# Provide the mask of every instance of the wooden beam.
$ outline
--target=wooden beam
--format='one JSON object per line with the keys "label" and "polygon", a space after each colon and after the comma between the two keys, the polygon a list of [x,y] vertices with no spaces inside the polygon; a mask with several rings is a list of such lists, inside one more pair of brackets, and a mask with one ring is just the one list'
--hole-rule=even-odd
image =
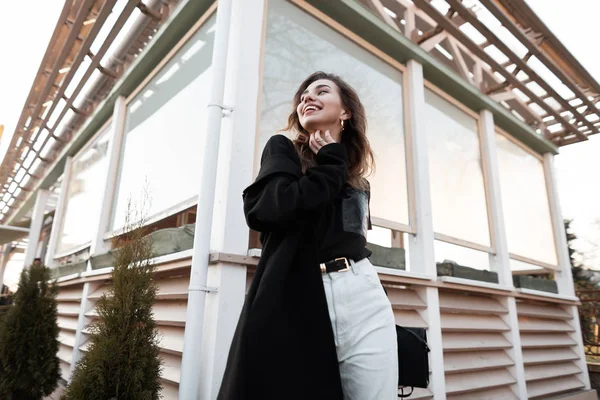
{"label": "wooden beam", "polygon": [[555,117],[571,130],[571,132],[579,136],[581,140],[587,140],[587,137],[580,132],[573,126],[566,121],[551,107],[546,103],[541,100],[527,87],[520,82],[516,77],[506,70],[492,57],[482,50],[464,33],[450,21],[448,20],[426,0],[414,0],[415,5],[422,9],[450,34],[459,40],[468,48],[481,59],[488,64],[506,79],[511,84],[520,89],[524,94],[533,99],[538,99],[538,105],[550,114],[555,115]]}

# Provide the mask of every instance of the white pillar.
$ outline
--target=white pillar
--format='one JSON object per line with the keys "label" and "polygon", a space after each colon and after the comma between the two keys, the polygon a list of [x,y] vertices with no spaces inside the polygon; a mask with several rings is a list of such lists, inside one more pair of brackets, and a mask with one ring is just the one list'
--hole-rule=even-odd
{"label": "white pillar", "polygon": [[[557,283],[559,294],[567,296],[575,296],[575,291],[568,248],[566,233],[564,227],[564,221],[561,210],[554,166],[554,156],[549,153],[545,153],[543,162],[551,217],[553,229],[559,269],[555,274],[555,279]],[[587,390],[591,387],[588,372],[580,324],[578,306],[570,306],[565,308],[571,315],[569,322],[574,331],[569,334],[572,339],[576,341],[576,351],[579,358],[577,362],[582,372],[579,377],[584,383]]]}
{"label": "white pillar", "polygon": [[499,283],[504,286],[513,287],[512,272],[510,266],[510,259],[506,235],[501,194],[500,175],[497,158],[496,141],[493,114],[488,110],[484,110],[480,112],[479,128],[481,133],[482,165],[486,182],[486,194],[492,243],[492,248],[495,249],[495,255],[490,255],[490,264],[493,270],[498,273]]}
{"label": "white pillar", "polygon": [[[425,113],[424,84],[422,65],[414,60],[409,60],[406,66],[406,71],[404,75],[405,96],[406,142],[409,184],[411,223],[416,228],[416,235],[410,235],[410,271],[423,273],[436,278],[437,273],[434,254],[434,235],[433,226],[427,140],[423,117]],[[439,297],[438,288],[427,287],[424,291],[423,296],[428,308],[421,314],[428,325],[428,339],[431,350],[429,355],[432,368],[430,388],[436,400],[446,399],[445,376]]]}
{"label": "white pillar", "polygon": [[49,195],[49,191],[45,189],[38,190],[34,207],[31,221],[27,247],[25,254],[24,265],[26,267],[30,266],[34,260],[40,235],[44,218],[45,209]]}
{"label": "white pillar", "polygon": [[[116,99],[113,110],[112,128],[112,139],[110,143],[108,162],[108,166],[104,191],[103,191],[100,214],[95,233],[92,237],[92,241],[90,249],[90,255],[97,255],[106,253],[110,249],[110,245],[106,244],[104,240],[104,236],[110,227],[113,203],[116,187],[116,183],[118,175],[125,128],[126,111],[127,110],[125,97],[121,96]],[[88,268],[91,266],[88,262]]]}
{"label": "white pillar", "polygon": [[88,299],[89,294],[98,288],[103,283],[101,282],[95,281],[97,282],[86,282],[83,286],[77,325],[70,367],[70,375],[71,377],[75,369],[77,362],[79,362],[82,357],[82,353],[80,349],[84,341],[83,330],[91,321],[85,314],[93,308],[94,306],[93,302]]}
{"label": "white pillar", "polygon": [[[481,142],[483,168],[486,179],[486,193],[491,232],[492,246],[495,250],[496,255],[490,255],[490,264],[493,270],[498,273],[500,285],[514,288],[504,221],[499,170],[496,147],[496,136],[493,115],[489,110],[482,110],[480,114],[479,126]],[[519,399],[527,399],[526,383],[516,301],[513,296],[499,299],[509,312],[502,317],[511,330],[504,334],[513,346],[508,351],[515,365],[509,368],[516,380],[516,390]]]}
{"label": "white pillar", "polygon": [[568,249],[566,234],[564,227],[564,221],[561,210],[554,166],[554,156],[550,153],[545,153],[543,162],[552,224],[556,249],[559,271],[554,275],[558,286],[559,294],[567,296],[575,296],[575,293],[571,268],[571,264]]}
{"label": "white pillar", "polygon": [[6,266],[10,258],[11,247],[10,243],[9,243],[2,245],[0,248],[0,290],[2,289],[4,276],[6,268]]}
{"label": "white pillar", "polygon": [[[249,230],[244,218],[241,191],[252,182],[255,144],[258,123],[257,100],[260,96],[261,50],[266,0],[233,0],[231,20],[232,29],[229,40],[224,97],[224,104],[233,106],[234,110],[230,117],[222,119],[215,197],[210,250],[246,256],[248,249]],[[207,295],[205,310],[200,370],[200,375],[196,377],[200,382],[200,399],[216,399],[224,371],[230,346],[245,297],[247,270],[245,266],[223,263],[209,266],[207,286],[218,287],[218,292]]]}
{"label": "white pillar", "polygon": [[48,249],[45,260],[45,265],[50,267],[54,264],[53,260],[62,232],[62,228],[68,197],[69,184],[71,179],[72,164],[73,162],[72,157],[68,156],[66,160],[61,184],[59,197],[56,208],[52,225],[49,242]]}
{"label": "white pillar", "polygon": [[[217,167],[220,143],[221,128],[223,116],[223,102],[229,41],[229,33],[231,29],[232,0],[222,0],[218,3],[216,22],[215,41],[212,58],[212,79],[207,114],[206,141],[202,149],[199,149],[199,161],[204,164],[199,181],[200,191],[198,195],[197,218],[195,229],[187,308],[179,392],[179,400],[193,400],[201,398],[201,386],[207,384],[203,382],[213,371],[202,371],[203,330],[207,292],[208,267],[215,196]],[[198,103],[198,107],[205,106]]]}

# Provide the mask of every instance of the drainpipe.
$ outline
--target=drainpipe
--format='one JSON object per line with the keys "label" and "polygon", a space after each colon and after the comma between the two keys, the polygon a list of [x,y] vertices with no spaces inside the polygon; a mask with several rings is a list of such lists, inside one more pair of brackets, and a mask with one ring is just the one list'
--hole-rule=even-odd
{"label": "drainpipe", "polygon": [[195,231],[186,320],[179,392],[179,400],[195,400],[199,398],[201,374],[200,368],[201,362],[201,351],[206,294],[217,289],[206,287],[215,192],[221,125],[224,110],[233,111],[222,105],[224,93],[225,76],[231,15],[232,0],[219,0],[217,11],[215,42],[212,60],[212,85],[207,114],[206,142],[200,159],[203,164],[197,208],[197,221],[195,227]]}

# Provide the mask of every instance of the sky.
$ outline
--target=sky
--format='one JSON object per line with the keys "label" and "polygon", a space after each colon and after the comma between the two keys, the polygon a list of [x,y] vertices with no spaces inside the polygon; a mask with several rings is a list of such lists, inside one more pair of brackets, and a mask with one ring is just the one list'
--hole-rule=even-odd
{"label": "sky", "polygon": [[[35,76],[63,6],[65,0],[28,0],[5,2],[0,13],[0,123],[5,125],[4,135],[0,142],[0,159],[3,158]],[[587,265],[600,270],[600,251],[593,252],[600,244],[600,186],[594,172],[600,171],[600,138],[592,137],[590,141],[562,148],[556,159],[557,176],[561,203],[564,217],[573,219],[573,230],[580,238],[577,243],[577,249],[585,253]],[[600,52],[596,51],[600,37],[597,31],[597,17],[600,13],[600,2],[596,0],[571,0],[567,3],[561,0],[526,0],[542,20],[596,79],[600,82]],[[21,261],[14,260],[8,267],[7,283],[15,284],[19,273],[11,273]]]}
{"label": "sky", "polygon": [[[580,238],[576,244],[576,249],[584,253],[584,260],[587,266],[600,270],[600,208],[600,180],[597,174],[600,170],[600,136],[591,136],[589,141],[560,148],[560,153],[555,160],[560,200],[564,218],[573,219],[572,227],[575,234]],[[600,82],[600,52],[597,51],[600,38],[597,28],[597,18],[600,13],[600,2],[596,0],[570,0],[566,2],[559,0],[525,0],[551,30],[596,80]]]}

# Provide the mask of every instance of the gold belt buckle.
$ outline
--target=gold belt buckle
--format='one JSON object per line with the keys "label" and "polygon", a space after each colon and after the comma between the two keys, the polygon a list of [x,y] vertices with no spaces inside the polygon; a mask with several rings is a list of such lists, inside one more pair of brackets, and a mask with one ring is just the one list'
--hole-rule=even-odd
{"label": "gold belt buckle", "polygon": [[[350,265],[347,258],[343,257],[341,258],[337,258],[333,260],[335,261],[344,260],[346,267],[335,272],[344,272],[349,270],[350,269]],[[326,273],[327,272],[326,268],[325,263],[321,263],[320,265],[320,269],[322,273]]]}
{"label": "gold belt buckle", "polygon": [[338,272],[344,272],[349,270],[350,268],[350,266],[347,258],[343,257],[341,258],[336,258],[335,261],[344,260],[346,267],[337,271]]}

